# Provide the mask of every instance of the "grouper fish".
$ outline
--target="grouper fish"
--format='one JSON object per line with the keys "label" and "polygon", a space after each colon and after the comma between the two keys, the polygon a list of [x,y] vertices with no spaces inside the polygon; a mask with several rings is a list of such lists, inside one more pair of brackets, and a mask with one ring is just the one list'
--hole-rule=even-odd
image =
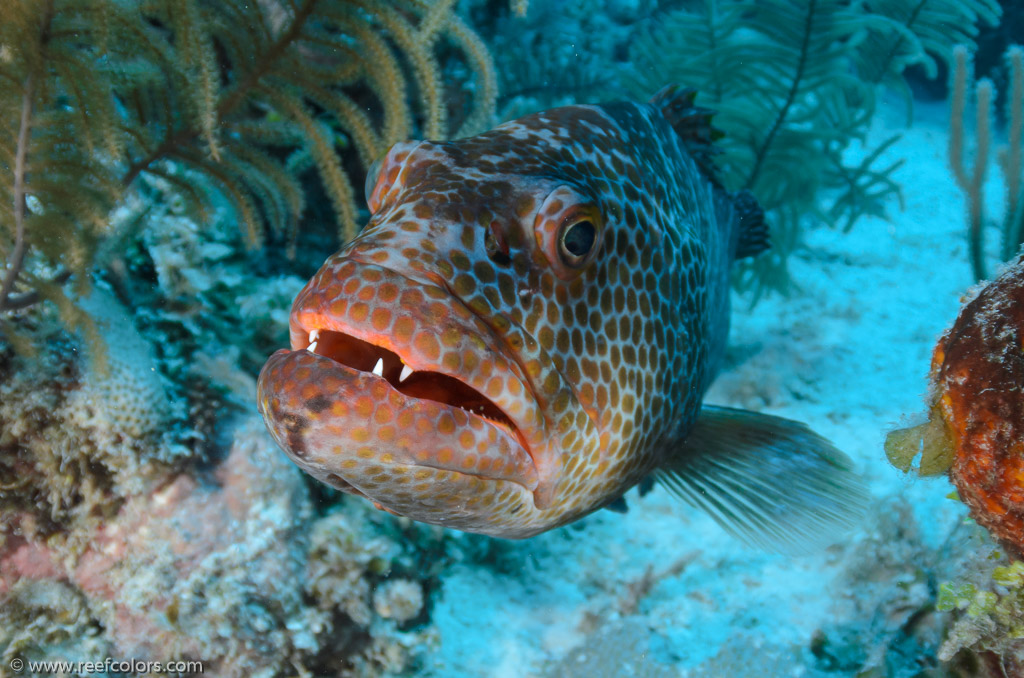
{"label": "grouper fish", "polygon": [[694,91],[670,85],[648,102],[566,106],[510,121],[480,135],[449,142],[398,142],[369,173],[366,196],[372,217],[359,235],[326,261],[295,299],[290,314],[290,348],[271,355],[258,378],[258,404],[270,433],[298,467],[334,488],[370,499],[377,507],[419,521],[503,538],[525,538],[578,519],[602,507],[620,508],[625,490],[657,480],[748,542],[784,550],[834,540],[864,505],[864,490],[847,457],[802,424],[764,414],[701,404],[723,358],[728,335],[731,262],[757,254],[769,246],[763,212],[749,192],[729,193],[716,176],[711,112],[696,106]]}

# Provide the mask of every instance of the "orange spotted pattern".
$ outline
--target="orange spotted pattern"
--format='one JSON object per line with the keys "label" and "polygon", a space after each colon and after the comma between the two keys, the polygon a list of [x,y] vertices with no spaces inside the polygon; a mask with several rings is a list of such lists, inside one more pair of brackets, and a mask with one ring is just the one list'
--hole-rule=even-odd
{"label": "orange spotted pattern", "polygon": [[370,221],[359,236],[330,258],[295,299],[291,316],[291,350],[274,353],[259,380],[259,407],[275,439],[301,468],[329,485],[370,499],[380,507],[417,520],[495,536],[521,538],[570,522],[612,501],[652,470],[667,447],[687,434],[724,349],[728,323],[728,277],[736,240],[731,214],[656,105],[623,103],[554,109],[505,124],[479,136],[451,142],[403,142],[390,149],[369,187]]}
{"label": "orange spotted pattern", "polygon": [[972,517],[999,539],[1024,554],[1024,258],[1021,258],[963,308],[953,327],[941,338],[934,352],[933,369],[936,408],[952,434],[955,454],[951,475],[960,497],[970,508]]}

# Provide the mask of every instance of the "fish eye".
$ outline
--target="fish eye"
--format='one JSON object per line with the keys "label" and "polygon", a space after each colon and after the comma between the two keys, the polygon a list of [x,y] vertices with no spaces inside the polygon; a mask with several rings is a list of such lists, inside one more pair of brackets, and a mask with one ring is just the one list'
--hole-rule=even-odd
{"label": "fish eye", "polygon": [[567,223],[561,230],[558,243],[560,256],[565,264],[572,267],[577,267],[583,263],[594,247],[597,241],[597,228],[590,219],[581,219]]}
{"label": "fish eye", "polygon": [[535,217],[534,230],[537,245],[548,261],[555,275],[564,280],[569,280],[583,273],[596,258],[601,248],[606,225],[603,214],[597,204],[579,191],[569,186],[559,186],[550,192],[541,205]]}

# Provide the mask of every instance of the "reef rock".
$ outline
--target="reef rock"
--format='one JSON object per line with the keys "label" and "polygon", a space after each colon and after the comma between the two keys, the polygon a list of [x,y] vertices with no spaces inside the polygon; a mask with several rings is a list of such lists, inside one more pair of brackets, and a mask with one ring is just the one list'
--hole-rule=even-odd
{"label": "reef rock", "polygon": [[[314,633],[323,625],[322,614],[301,603],[306,545],[302,528],[310,518],[309,498],[300,477],[278,454],[256,420],[242,423],[228,457],[207,476],[179,473],[150,493],[127,497],[114,517],[99,524],[78,557],[24,538],[9,539],[0,553],[0,591],[6,591],[10,610],[20,606],[19,590],[29,581],[36,581],[33,597],[38,599],[38,584],[44,581],[63,588],[70,584],[86,599],[90,616],[104,629],[113,656],[155,661],[190,659],[206,661],[205,670],[222,675],[255,675],[261,672],[275,673],[290,655],[315,646]],[[47,648],[22,644],[17,650],[23,658],[43,658]]]}

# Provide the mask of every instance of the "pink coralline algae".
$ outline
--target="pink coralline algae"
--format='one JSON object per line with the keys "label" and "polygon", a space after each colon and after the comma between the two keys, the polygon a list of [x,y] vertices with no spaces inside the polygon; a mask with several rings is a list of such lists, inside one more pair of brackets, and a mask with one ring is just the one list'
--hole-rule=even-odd
{"label": "pink coralline algae", "polygon": [[[229,456],[206,479],[183,473],[172,477],[152,491],[127,498],[114,517],[99,524],[91,535],[74,535],[85,547],[78,555],[18,536],[9,537],[0,552],[0,596],[9,594],[26,581],[54,581],[75,587],[88,601],[89,614],[102,624],[114,655],[158,662],[172,658],[201,658],[211,663],[207,668],[231,674],[236,668],[271,664],[287,643],[285,625],[301,623],[304,543],[299,527],[309,520],[308,499],[299,476],[270,449],[270,443],[259,429],[250,429],[240,434]],[[220,638],[227,628],[235,637]]]}

